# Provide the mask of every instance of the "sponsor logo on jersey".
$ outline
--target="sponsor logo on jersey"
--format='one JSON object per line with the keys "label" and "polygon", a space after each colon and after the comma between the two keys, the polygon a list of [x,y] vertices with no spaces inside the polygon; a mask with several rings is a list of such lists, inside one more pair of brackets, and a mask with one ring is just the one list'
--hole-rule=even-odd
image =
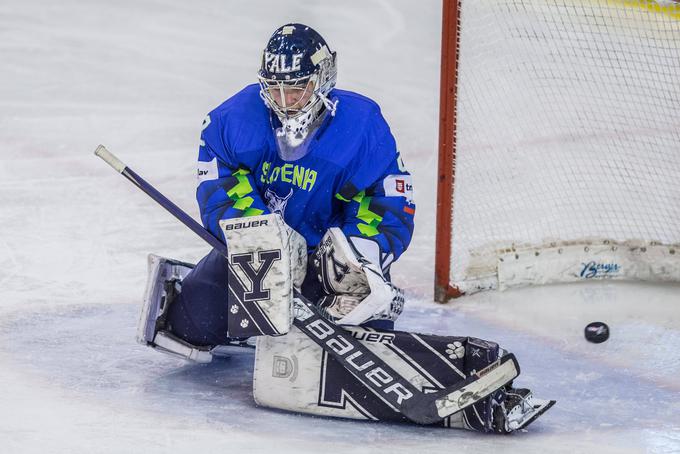
{"label": "sponsor logo on jersey", "polygon": [[410,204],[413,200],[413,194],[412,177],[409,175],[389,175],[383,179],[383,188],[386,196],[399,197],[405,197]]}
{"label": "sponsor logo on jersey", "polygon": [[218,174],[217,161],[215,157],[210,161],[198,161],[197,166],[197,185],[199,185],[205,181],[214,180],[218,178]]}
{"label": "sponsor logo on jersey", "polygon": [[280,180],[287,183],[309,192],[313,189],[317,179],[317,171],[295,164],[287,163],[281,166],[272,166],[271,162],[266,161],[262,164],[260,180],[263,183],[270,184]]}
{"label": "sponsor logo on jersey", "polygon": [[593,261],[581,264],[582,266],[580,277],[587,279],[600,278],[609,276],[617,274],[621,268],[619,264],[615,263],[601,263]]}

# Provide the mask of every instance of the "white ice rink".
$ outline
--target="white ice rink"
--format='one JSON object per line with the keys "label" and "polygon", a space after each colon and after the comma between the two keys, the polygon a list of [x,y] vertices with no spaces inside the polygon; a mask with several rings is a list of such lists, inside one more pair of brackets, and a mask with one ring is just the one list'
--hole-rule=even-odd
{"label": "white ice rink", "polygon": [[[0,453],[376,453],[425,453],[680,452],[680,286],[594,283],[477,294],[443,307],[431,302],[439,67],[440,1],[217,1],[186,2],[165,0],[80,1],[0,0],[0,320]],[[135,327],[146,275],[146,254],[151,252],[193,262],[208,252],[207,246],[91,153],[101,142],[196,218],[198,214],[194,199],[195,161],[203,115],[247,83],[254,82],[261,49],[272,31],[287,21],[305,22],[319,30],[339,54],[339,86],[369,95],[380,103],[416,182],[417,228],[412,247],[394,267],[393,279],[407,290],[411,302],[396,327],[414,331],[476,336],[495,340],[516,353],[523,369],[517,384],[532,388],[539,397],[556,399],[558,403],[525,433],[499,437],[453,430],[316,418],[255,407],[251,394],[252,355],[249,351],[207,366],[188,365],[135,344]],[[598,345],[585,342],[582,328],[592,320],[606,321],[613,331],[609,342]]]}

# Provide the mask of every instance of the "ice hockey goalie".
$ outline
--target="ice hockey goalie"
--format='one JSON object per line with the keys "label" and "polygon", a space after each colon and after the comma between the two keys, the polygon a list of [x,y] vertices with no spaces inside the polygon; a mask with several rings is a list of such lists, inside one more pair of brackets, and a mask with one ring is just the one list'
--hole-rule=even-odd
{"label": "ice hockey goalie", "polygon": [[[215,276],[215,287],[221,289],[220,282],[229,282],[225,295],[212,295],[225,310],[202,319],[201,307],[212,306],[213,300],[203,299],[204,293],[192,293],[194,271],[201,267],[151,255],[149,278],[138,334],[139,341],[163,352],[199,362],[209,362],[223,345],[242,342],[248,337],[255,338],[254,398],[259,405],[325,416],[374,420],[409,421],[406,417],[378,395],[372,392],[348,370],[291,323],[294,316],[293,291],[303,281],[308,262],[304,240],[284,223],[278,214],[251,217],[248,221],[226,220],[221,222],[225,238],[230,247],[228,257],[210,255],[204,259],[222,263],[223,276]],[[493,365],[507,353],[495,343],[471,337],[422,334],[373,328],[369,326],[346,324],[344,329],[425,394],[446,388]],[[485,398],[459,412],[442,419],[438,425],[488,432],[508,433],[524,428],[554,404],[550,401],[536,399],[528,389],[514,388],[511,383],[497,389]],[[369,278],[360,278],[362,259],[344,241],[328,234],[326,248],[343,253],[333,253],[334,266],[343,270],[343,279],[357,279],[351,294],[357,294],[357,287],[365,287],[363,292],[370,292]],[[330,322],[341,322],[347,313],[331,306],[324,311]],[[388,303],[380,311],[393,311],[392,293],[386,292],[380,296]],[[319,253],[309,270],[324,269]],[[212,338],[219,338],[220,342],[210,343]],[[324,279],[320,270],[318,280]]]}

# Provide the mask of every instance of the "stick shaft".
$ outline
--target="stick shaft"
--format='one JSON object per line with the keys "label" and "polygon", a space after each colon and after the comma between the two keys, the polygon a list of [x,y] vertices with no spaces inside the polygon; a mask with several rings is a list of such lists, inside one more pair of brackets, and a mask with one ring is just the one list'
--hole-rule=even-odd
{"label": "stick shaft", "polygon": [[95,155],[101,158],[107,163],[155,201],[186,226],[226,257],[228,254],[226,245],[208,231],[200,224],[136,173],[122,162],[102,145],[99,145],[95,151]]}

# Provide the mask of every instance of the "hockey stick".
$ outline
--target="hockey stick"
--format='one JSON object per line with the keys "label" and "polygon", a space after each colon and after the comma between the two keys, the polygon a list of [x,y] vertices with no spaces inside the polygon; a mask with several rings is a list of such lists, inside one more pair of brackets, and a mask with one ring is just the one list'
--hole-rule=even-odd
{"label": "hockey stick", "polygon": [[[495,390],[513,380],[519,373],[519,366],[513,354],[508,354],[485,369],[450,387],[433,393],[424,393],[403,377],[348,332],[322,316],[317,307],[296,290],[294,294],[294,325],[340,363],[367,388],[391,407],[412,421],[421,424],[431,424],[462,410],[487,396]],[[116,170],[224,256],[228,258],[228,247],[106,149],[103,145],[99,145],[94,153]]]}

